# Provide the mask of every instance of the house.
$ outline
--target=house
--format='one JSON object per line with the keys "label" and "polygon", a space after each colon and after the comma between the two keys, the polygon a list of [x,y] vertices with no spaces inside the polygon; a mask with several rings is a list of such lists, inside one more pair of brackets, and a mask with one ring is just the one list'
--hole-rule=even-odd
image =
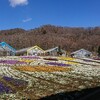
{"label": "house", "polygon": [[8,44],[5,42],[1,42],[0,45],[0,56],[14,56],[16,52],[16,50]]}
{"label": "house", "polygon": [[44,55],[44,50],[43,49],[36,45],[37,46],[34,46],[28,49],[27,51],[27,55],[38,55],[39,56]]}
{"label": "house", "polygon": [[81,58],[91,57],[92,55],[92,53],[87,50],[83,49],[79,49],[81,50],[78,50],[72,53],[71,54],[72,57]]}
{"label": "house", "polygon": [[52,49],[45,50],[45,55],[48,56],[57,56],[61,55],[66,56],[66,51],[59,48],[60,47],[56,47],[54,48],[50,48]]}
{"label": "house", "polygon": [[58,54],[58,47],[54,47],[56,48],[50,48],[52,49],[45,50],[45,55],[48,56],[57,56]]}

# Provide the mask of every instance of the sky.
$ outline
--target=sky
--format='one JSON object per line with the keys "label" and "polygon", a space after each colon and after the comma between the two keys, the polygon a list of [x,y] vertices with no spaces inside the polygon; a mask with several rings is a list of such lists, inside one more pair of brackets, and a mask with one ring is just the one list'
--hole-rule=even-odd
{"label": "sky", "polygon": [[22,28],[27,30],[37,28],[43,25],[47,25],[48,24],[65,27],[93,27],[100,26],[100,0],[0,0],[0,30],[10,29],[17,28]]}

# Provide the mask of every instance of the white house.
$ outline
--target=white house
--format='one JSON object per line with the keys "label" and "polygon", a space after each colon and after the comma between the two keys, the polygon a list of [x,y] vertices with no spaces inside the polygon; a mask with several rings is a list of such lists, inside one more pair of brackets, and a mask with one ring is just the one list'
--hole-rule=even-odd
{"label": "white house", "polygon": [[81,50],[78,50],[74,52],[71,53],[72,58],[73,57],[80,58],[85,58],[93,56],[91,55],[93,54],[89,51],[84,49],[79,49]]}

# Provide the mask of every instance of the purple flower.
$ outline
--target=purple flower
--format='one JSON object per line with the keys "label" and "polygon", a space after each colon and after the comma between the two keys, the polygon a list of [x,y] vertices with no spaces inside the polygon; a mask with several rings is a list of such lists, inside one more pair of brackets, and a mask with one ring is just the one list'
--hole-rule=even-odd
{"label": "purple flower", "polygon": [[3,93],[12,93],[13,91],[10,87],[6,86],[2,83],[0,81],[0,94]]}
{"label": "purple flower", "polygon": [[40,59],[40,57],[38,56],[21,56],[21,58],[32,59]]}
{"label": "purple flower", "polygon": [[53,62],[50,62],[46,63],[46,64],[58,66],[71,66],[68,64],[59,63]]}
{"label": "purple flower", "polygon": [[26,63],[21,61],[15,60],[0,60],[0,63],[11,64],[24,64]]}
{"label": "purple flower", "polygon": [[94,58],[94,60],[100,60],[100,58]]}
{"label": "purple flower", "polygon": [[12,85],[20,87],[26,86],[28,83],[29,82],[19,79],[15,79],[11,77],[4,76],[3,79],[6,80],[6,81],[11,83]]}
{"label": "purple flower", "polygon": [[85,59],[82,60],[88,62],[93,62],[93,61]]}

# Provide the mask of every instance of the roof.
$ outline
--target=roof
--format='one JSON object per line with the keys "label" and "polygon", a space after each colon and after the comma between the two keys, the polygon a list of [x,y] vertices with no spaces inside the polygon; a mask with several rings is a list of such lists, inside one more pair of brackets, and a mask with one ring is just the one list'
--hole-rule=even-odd
{"label": "roof", "polygon": [[70,54],[75,54],[81,52],[85,52],[89,54],[91,54],[91,52],[87,50],[83,49],[79,49],[81,50],[78,50],[74,52],[73,52]]}
{"label": "roof", "polygon": [[59,48],[57,47],[53,48],[50,49],[44,51],[46,52],[50,52],[55,50]]}
{"label": "roof", "polygon": [[36,45],[37,46],[34,46],[28,49],[27,52],[33,49],[37,48],[42,51],[45,51],[43,49]]}
{"label": "roof", "polygon": [[4,51],[5,50],[1,45],[0,47],[0,51]]}
{"label": "roof", "polygon": [[4,48],[2,49],[15,52],[17,51],[15,49],[5,42],[1,42],[0,44],[0,48]]}
{"label": "roof", "polygon": [[27,47],[29,48],[24,48],[16,51],[16,53],[28,52],[26,51],[32,47]]}

